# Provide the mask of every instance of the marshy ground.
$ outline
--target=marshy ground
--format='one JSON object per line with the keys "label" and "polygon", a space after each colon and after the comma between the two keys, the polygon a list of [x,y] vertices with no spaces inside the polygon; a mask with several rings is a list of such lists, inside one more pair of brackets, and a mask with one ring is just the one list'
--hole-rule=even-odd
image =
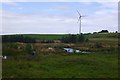
{"label": "marshy ground", "polygon": [[[5,60],[3,60],[2,65],[3,69],[2,76],[4,78],[118,78],[118,39],[116,38],[98,37],[100,38],[93,37],[92,39],[90,36],[89,41],[90,42],[86,42],[75,44],[55,43],[3,43],[3,55],[7,55],[8,58]],[[63,50],[64,47],[70,47],[74,49],[77,49],[82,51],[86,51],[90,52],[90,54],[74,53],[68,53]],[[26,49],[26,48],[28,45],[32,45],[32,47],[36,50],[36,54],[35,55],[31,55]]]}

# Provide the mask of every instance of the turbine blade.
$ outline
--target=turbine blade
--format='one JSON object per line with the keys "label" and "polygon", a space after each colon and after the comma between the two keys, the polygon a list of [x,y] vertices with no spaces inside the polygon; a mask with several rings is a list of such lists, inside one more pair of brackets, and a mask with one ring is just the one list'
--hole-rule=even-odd
{"label": "turbine blade", "polygon": [[83,15],[80,17],[87,17],[87,15]]}
{"label": "turbine blade", "polygon": [[80,17],[79,16],[77,23],[80,21]]}
{"label": "turbine blade", "polygon": [[77,11],[79,15],[80,17],[81,15],[78,10]]}
{"label": "turbine blade", "polygon": [[83,15],[83,16],[80,17],[87,17]]}

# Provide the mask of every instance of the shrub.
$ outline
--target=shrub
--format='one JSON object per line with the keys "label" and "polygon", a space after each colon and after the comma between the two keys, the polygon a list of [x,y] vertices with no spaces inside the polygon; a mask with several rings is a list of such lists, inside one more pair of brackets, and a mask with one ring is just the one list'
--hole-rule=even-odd
{"label": "shrub", "polygon": [[21,35],[2,35],[2,42],[18,42],[31,43],[35,43],[36,42],[35,39],[34,39],[30,37],[25,37]]}
{"label": "shrub", "polygon": [[26,44],[26,49],[25,49],[28,54],[31,54],[32,52],[32,45],[30,44]]}
{"label": "shrub", "polygon": [[97,43],[99,42],[95,43],[94,47],[95,45],[95,48],[103,48],[102,43]]}
{"label": "shrub", "polygon": [[86,39],[85,36],[81,34],[82,35],[76,34],[78,35],[70,34],[66,36],[64,36],[62,37],[61,42],[66,43],[75,43],[84,42],[88,41],[87,37]]}

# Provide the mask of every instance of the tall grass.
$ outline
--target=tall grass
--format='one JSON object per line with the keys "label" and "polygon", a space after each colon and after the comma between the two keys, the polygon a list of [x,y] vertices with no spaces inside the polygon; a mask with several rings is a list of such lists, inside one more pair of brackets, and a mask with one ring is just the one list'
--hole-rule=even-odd
{"label": "tall grass", "polygon": [[118,63],[117,54],[110,53],[112,54],[107,54],[100,52],[102,53],[86,54],[72,54],[68,56],[64,56],[60,55],[58,56],[54,55],[45,57],[41,57],[34,59],[28,59],[30,60],[24,59],[19,59],[19,58],[16,60],[7,60],[3,62],[3,78],[37,78],[117,78],[118,76],[118,66],[117,61]]}

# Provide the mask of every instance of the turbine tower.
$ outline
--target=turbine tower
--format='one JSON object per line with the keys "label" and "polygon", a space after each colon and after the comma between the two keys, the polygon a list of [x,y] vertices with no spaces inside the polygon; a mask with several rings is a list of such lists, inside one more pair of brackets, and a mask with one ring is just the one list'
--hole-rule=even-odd
{"label": "turbine tower", "polygon": [[78,10],[77,9],[77,13],[79,14],[78,23],[80,20],[79,27],[79,34],[81,34],[81,18],[85,16],[82,16]]}

